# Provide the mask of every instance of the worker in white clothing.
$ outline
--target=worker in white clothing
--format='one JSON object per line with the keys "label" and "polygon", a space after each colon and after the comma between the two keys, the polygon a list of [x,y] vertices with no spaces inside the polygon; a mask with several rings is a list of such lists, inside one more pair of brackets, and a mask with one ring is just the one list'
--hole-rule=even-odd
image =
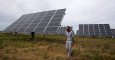
{"label": "worker in white clothing", "polygon": [[74,45],[74,34],[72,30],[73,29],[68,26],[67,27],[66,32],[67,41],[66,39],[66,46],[65,47],[67,51],[68,58],[71,58],[71,56],[73,53],[72,45]]}

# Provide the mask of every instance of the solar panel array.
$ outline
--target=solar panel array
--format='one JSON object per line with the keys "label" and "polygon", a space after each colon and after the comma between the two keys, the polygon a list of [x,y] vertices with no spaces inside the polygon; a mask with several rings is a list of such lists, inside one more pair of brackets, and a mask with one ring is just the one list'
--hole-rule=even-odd
{"label": "solar panel array", "polygon": [[66,27],[59,27],[57,33],[59,35],[65,35]]}
{"label": "solar panel array", "polygon": [[109,24],[79,24],[79,32],[78,30],[79,36],[111,36],[112,35],[111,30]]}
{"label": "solar panel array", "polygon": [[77,36],[79,36],[79,30],[77,30],[76,33]]}
{"label": "solar panel array", "polygon": [[5,29],[4,32],[15,32],[24,33],[33,32],[33,31],[37,33],[56,33],[57,30],[60,25],[60,21],[61,22],[64,15],[65,15],[65,10],[67,9],[57,9],[59,10],[54,10],[46,11],[35,13],[30,14],[26,14],[22,16],[15,22]]}
{"label": "solar panel array", "polygon": [[111,29],[112,33],[112,38],[115,38],[115,29]]}

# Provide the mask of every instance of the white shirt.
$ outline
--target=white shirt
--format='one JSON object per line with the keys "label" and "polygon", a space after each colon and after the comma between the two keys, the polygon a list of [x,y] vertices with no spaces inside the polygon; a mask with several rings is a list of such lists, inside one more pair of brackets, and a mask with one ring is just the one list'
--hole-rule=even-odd
{"label": "white shirt", "polygon": [[67,41],[71,41],[73,39],[71,38],[75,36],[74,35],[73,31],[67,32],[66,30]]}

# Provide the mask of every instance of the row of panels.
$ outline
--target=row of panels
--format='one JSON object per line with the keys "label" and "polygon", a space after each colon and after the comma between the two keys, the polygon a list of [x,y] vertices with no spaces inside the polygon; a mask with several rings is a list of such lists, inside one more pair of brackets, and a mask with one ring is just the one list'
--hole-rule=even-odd
{"label": "row of panels", "polygon": [[62,19],[65,14],[65,10],[67,9],[61,9],[57,10],[45,11],[41,12],[29,14],[26,14],[22,16],[15,22],[8,27],[3,31],[8,32],[30,32],[34,31],[38,33],[49,32],[47,33],[52,32],[53,32],[53,33],[57,31],[57,30],[60,25],[60,23]]}
{"label": "row of panels", "polygon": [[77,35],[82,36],[111,36],[112,35],[111,30],[109,24],[79,24],[79,30],[77,31]]}

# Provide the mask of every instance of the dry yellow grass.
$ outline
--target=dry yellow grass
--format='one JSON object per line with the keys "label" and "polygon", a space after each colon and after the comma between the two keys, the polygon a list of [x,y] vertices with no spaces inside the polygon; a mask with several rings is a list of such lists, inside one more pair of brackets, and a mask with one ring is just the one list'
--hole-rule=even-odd
{"label": "dry yellow grass", "polygon": [[[1,48],[0,49],[0,59],[3,60],[67,60],[67,55],[65,49],[65,36],[61,36],[47,35],[45,38],[41,35],[37,35],[35,39],[34,40],[30,40],[28,35],[22,35],[14,36],[6,34],[1,34],[2,37],[0,37]],[[84,37],[86,38],[80,37],[75,37],[74,53],[72,59],[70,60],[115,60],[115,39],[107,38],[96,38]]]}

